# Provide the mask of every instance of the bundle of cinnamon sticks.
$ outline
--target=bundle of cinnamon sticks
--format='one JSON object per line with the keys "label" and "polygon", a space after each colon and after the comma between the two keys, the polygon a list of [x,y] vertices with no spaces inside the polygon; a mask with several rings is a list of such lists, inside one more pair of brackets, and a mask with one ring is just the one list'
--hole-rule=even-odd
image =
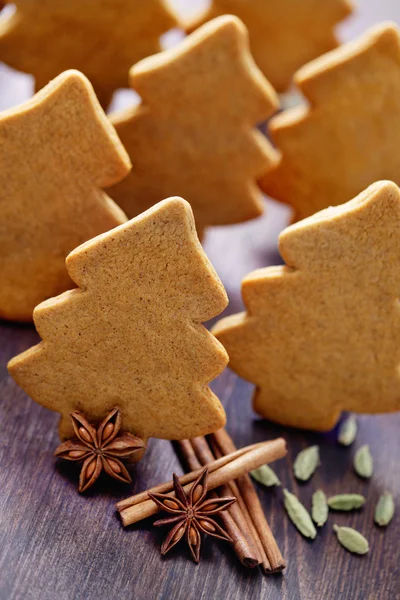
{"label": "bundle of cinnamon sticks", "polygon": [[[179,478],[186,491],[207,465],[209,471],[208,484],[209,491],[220,487],[221,495],[235,496],[238,500],[229,510],[220,514],[226,529],[233,541],[233,547],[241,563],[248,567],[262,566],[265,573],[278,572],[285,568],[285,563],[265,516],[257,494],[248,473],[262,465],[272,462],[286,455],[286,444],[282,438],[253,445],[237,450],[232,440],[224,428],[206,438],[202,437],[177,442],[184,461],[191,472]],[[125,527],[157,513],[159,508],[149,499],[148,493],[167,493],[174,497],[173,482],[169,481],[120,502],[116,505]]]}

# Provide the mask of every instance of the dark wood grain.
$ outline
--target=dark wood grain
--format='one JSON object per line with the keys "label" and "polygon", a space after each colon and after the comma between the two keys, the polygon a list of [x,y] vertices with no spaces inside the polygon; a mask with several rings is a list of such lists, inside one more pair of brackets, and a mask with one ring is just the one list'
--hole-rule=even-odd
{"label": "dark wood grain", "polygon": [[[285,575],[268,577],[242,568],[229,546],[210,539],[204,542],[200,566],[191,562],[184,547],[177,546],[165,560],[160,557],[159,548],[165,532],[151,527],[148,522],[124,531],[115,512],[115,503],[122,498],[165,480],[174,471],[183,472],[170,442],[153,440],[142,462],[131,469],[135,482],[131,487],[103,481],[85,496],[77,495],[77,468],[69,463],[57,463],[52,455],[57,443],[57,416],[35,404],[13,383],[6,371],[7,360],[38,340],[33,328],[3,323],[0,329],[0,600],[104,600],[110,598],[144,600],[226,600],[258,599],[269,600],[392,600],[400,597],[399,552],[400,520],[398,513],[386,531],[373,525],[373,509],[380,493],[387,489],[393,491],[399,503],[399,447],[400,415],[360,417],[358,438],[355,447],[368,442],[375,460],[375,475],[370,483],[361,481],[352,471],[352,458],[355,449],[338,448],[335,431],[325,435],[311,434],[281,428],[257,418],[250,407],[251,386],[227,370],[213,385],[227,408],[229,430],[238,447],[282,434],[289,443],[289,457],[276,465],[276,470],[284,486],[294,491],[308,507],[312,492],[320,486],[329,494],[347,491],[362,493],[369,497],[365,509],[351,514],[333,514],[314,542],[304,540],[288,520],[282,506],[282,489],[266,490],[258,487],[261,500],[288,565]],[[286,219],[285,213],[270,204],[269,216],[246,225],[213,231],[206,240],[206,249],[226,285],[231,299],[230,312],[240,310],[240,278],[253,268],[277,262],[276,236]],[[291,466],[294,457],[301,448],[314,443],[321,445],[322,465],[309,483],[300,486],[293,478]],[[331,528],[334,522],[354,526],[368,537],[371,547],[370,554],[362,558],[351,555],[338,545]]]}

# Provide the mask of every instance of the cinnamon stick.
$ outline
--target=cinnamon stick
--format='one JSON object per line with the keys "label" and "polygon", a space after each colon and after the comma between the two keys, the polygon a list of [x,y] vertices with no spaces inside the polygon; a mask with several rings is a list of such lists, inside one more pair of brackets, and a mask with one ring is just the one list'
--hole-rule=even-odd
{"label": "cinnamon stick", "polygon": [[[286,566],[285,562],[267,521],[256,491],[250,478],[247,473],[243,473],[237,479],[237,484],[246,505],[247,505],[250,516],[256,529],[270,564],[271,572],[277,572],[283,570]],[[236,447],[225,429],[221,429],[211,436],[224,455],[235,451]]]}
{"label": "cinnamon stick", "polygon": [[[257,559],[259,565],[262,561],[262,556],[256,544],[255,538],[251,531],[242,509],[242,505],[239,501],[239,499],[236,494],[234,488],[231,484],[233,482],[230,482],[221,487],[221,494],[224,496],[234,496],[237,498],[237,502],[230,508],[232,516],[245,537],[249,540],[249,544],[251,544],[252,550]],[[196,437],[191,440],[193,448],[200,462],[204,466],[213,462],[215,458],[205,437]]]}
{"label": "cinnamon stick", "polygon": [[[254,524],[242,495],[236,481],[232,481],[228,484],[231,491],[231,495],[235,496],[245,518],[253,537],[257,547],[262,567],[265,573],[272,573],[272,568],[265,551],[260,537]],[[221,450],[217,444],[214,438],[210,438],[210,445],[216,458],[220,458],[223,455]]]}
{"label": "cinnamon stick", "polygon": [[[127,498],[117,503],[116,507],[119,512],[134,505],[142,502],[148,500],[148,493],[167,493],[173,489],[173,482],[170,480],[135,495]],[[234,452],[222,456],[209,465],[209,473],[227,464],[238,457],[263,445],[263,443],[258,443],[240,449]],[[203,469],[202,467],[180,477],[179,479],[182,485],[191,483],[202,473]]]}
{"label": "cinnamon stick", "polygon": [[202,466],[190,441],[187,439],[179,441],[175,442],[176,443],[180,451],[182,457],[186,465],[186,467],[193,471],[199,470]]}
{"label": "cinnamon stick", "polygon": [[[286,442],[281,438],[260,444],[251,450],[246,452],[215,470],[211,467],[215,464],[210,462],[210,473],[208,479],[208,489],[211,490],[221,486],[264,464],[274,461],[286,455]],[[156,504],[150,500],[146,500],[139,503],[132,497],[129,505],[121,510],[117,504],[124,527],[130,525],[156,514],[159,510]],[[190,475],[192,482],[196,477],[193,471]],[[183,487],[186,492],[190,490],[190,484]],[[170,491],[169,496],[175,497],[174,492]],[[182,484],[183,476],[180,480]],[[172,486],[172,482],[168,482]]]}
{"label": "cinnamon stick", "polygon": [[[246,531],[242,530],[234,518],[232,509],[238,505],[235,503],[226,511],[220,513],[220,517],[228,534],[229,534],[232,540],[232,546],[238,558],[243,565],[250,568],[254,568],[260,563],[257,552],[254,549],[254,545],[252,539],[246,535]],[[195,451],[194,444],[189,440],[184,440],[177,443],[187,467],[193,470],[199,469],[202,465],[207,464],[200,460],[199,454]],[[211,492],[210,497],[218,497],[218,494]],[[222,495],[226,495],[223,489],[227,486],[222,486],[221,491]],[[211,458],[209,462],[213,462],[214,458],[210,450]],[[205,438],[201,438],[206,443]]]}

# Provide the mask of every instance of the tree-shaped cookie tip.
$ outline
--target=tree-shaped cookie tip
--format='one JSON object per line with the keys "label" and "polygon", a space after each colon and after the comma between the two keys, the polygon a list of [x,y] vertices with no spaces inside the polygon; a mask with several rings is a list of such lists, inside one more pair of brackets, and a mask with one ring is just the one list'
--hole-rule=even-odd
{"label": "tree-shaped cookie tip", "polygon": [[280,235],[280,251],[287,265],[257,270],[244,279],[242,290],[246,312],[228,317],[217,324],[213,332],[227,349],[231,367],[241,376],[255,384],[254,408],[261,415],[284,425],[319,430],[328,430],[334,426],[342,410],[366,413],[376,413],[400,410],[399,394],[400,384],[400,307],[399,303],[400,275],[400,247],[398,240],[400,217],[400,190],[393,182],[377,182],[347,204],[328,209],[290,227]]}
{"label": "tree-shaped cookie tip", "polygon": [[238,18],[231,16],[225,16],[208,23],[187,38],[177,47],[143,60],[131,69],[130,78],[132,87],[142,97],[142,102],[137,108],[112,115],[111,119],[133,163],[132,175],[110,190],[111,196],[131,218],[168,195],[177,193],[189,201],[193,209],[199,235],[207,225],[220,225],[240,222],[259,216],[263,210],[263,203],[257,181],[274,163],[276,156],[270,144],[255,128],[256,124],[266,119],[278,108],[277,95],[256,66],[249,51],[247,31]]}
{"label": "tree-shaped cookie tip", "polygon": [[0,318],[31,322],[34,307],[44,300],[73,287],[65,266],[65,259],[69,252],[83,242],[126,221],[126,217],[119,207],[110,200],[101,189],[122,179],[130,170],[129,159],[114,129],[103,112],[88,80],[76,70],[63,73],[27,102],[0,114],[0,161],[1,165],[0,222]]}
{"label": "tree-shaped cookie tip", "polygon": [[261,180],[260,185],[268,195],[293,207],[295,219],[302,219],[328,206],[343,204],[375,181],[386,179],[400,183],[400,159],[397,150],[400,140],[397,128],[392,125],[400,119],[400,28],[392,23],[383,23],[372,28],[355,41],[348,43],[303,67],[295,77],[297,85],[307,100],[307,106],[288,110],[271,120],[269,127],[271,136],[280,152],[280,159]]}
{"label": "tree-shaped cookie tip", "polygon": [[200,324],[220,313],[227,304],[227,296],[221,283],[203,251],[196,235],[191,207],[181,198],[171,198],[160,203],[135,219],[89,241],[71,253],[67,260],[68,272],[79,288],[47,301],[37,307],[34,316],[36,326],[43,342],[10,361],[9,371],[19,385],[37,402],[61,414],[60,436],[64,439],[72,436],[69,414],[75,410],[82,412],[96,426],[117,403],[122,412],[124,429],[145,440],[149,437],[179,439],[206,434],[224,426],[225,418],[223,407],[206,384],[223,370],[229,360],[221,344]]}

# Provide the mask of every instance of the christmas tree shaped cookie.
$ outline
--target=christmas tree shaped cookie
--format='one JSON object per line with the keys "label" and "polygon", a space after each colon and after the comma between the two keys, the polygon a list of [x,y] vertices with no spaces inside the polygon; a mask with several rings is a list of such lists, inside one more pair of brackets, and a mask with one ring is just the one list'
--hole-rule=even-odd
{"label": "christmas tree shaped cookie", "polygon": [[338,44],[334,31],[335,26],[352,12],[349,0],[253,0],[249,1],[239,0],[213,0],[208,10],[198,20],[187,27],[187,31],[192,31],[203,23],[223,14],[236,15],[242,20],[249,30],[252,53],[257,64],[276,90],[283,92],[289,87],[294,73],[301,66],[320,55],[335,48]]}
{"label": "christmas tree shaped cookie", "polygon": [[263,209],[262,196],[256,182],[276,158],[273,149],[262,135],[254,129],[255,124],[271,115],[277,109],[277,99],[273,90],[252,61],[248,48],[247,33],[242,23],[235,17],[220,17],[190,36],[178,47],[146,59],[133,67],[130,74],[132,86],[142,98],[141,106],[112,116],[112,121],[133,163],[132,175],[110,190],[110,194],[131,218],[167,196],[177,194],[186,198],[192,205],[199,233],[207,225],[220,225],[240,222],[260,215]]}
{"label": "christmas tree shaped cookie", "polygon": [[0,114],[0,175],[1,181],[0,204],[0,318],[31,322],[33,308],[40,302],[73,286],[65,267],[65,259],[69,252],[83,242],[126,221],[125,215],[101,190],[122,179],[130,170],[129,160],[113,128],[105,116],[87,79],[80,72],[70,71],[61,75],[25,104]]}
{"label": "christmas tree shaped cookie", "polygon": [[16,6],[16,13],[0,22],[0,59],[15,69],[34,75],[36,82],[36,89],[40,89],[61,72],[73,68],[82,71],[90,80],[103,107],[108,105],[116,88],[126,87],[128,70],[133,63],[160,50],[159,37],[178,23],[165,0],[11,0]]}
{"label": "christmas tree shaped cookie", "polygon": [[43,342],[11,360],[9,371],[18,384],[38,403],[61,414],[60,438],[69,438],[73,433],[69,413],[78,409],[89,422],[98,425],[116,404],[122,410],[123,429],[145,440],[150,436],[168,439],[179,439],[202,435],[216,430],[225,424],[223,407],[206,384],[223,370],[229,360],[221,344],[200,324],[220,313],[228,305],[225,290],[203,251],[197,237],[190,205],[180,198],[171,198],[160,203],[135,219],[89,241],[72,252],[67,259],[67,269],[79,288],[40,304],[34,312],[34,321]]}
{"label": "christmas tree shaped cookie", "polygon": [[286,266],[261,269],[250,274],[243,282],[242,293],[247,312],[228,317],[217,324],[213,332],[229,352],[231,366],[239,375],[256,384],[253,408],[265,417],[285,425],[326,431],[334,426],[342,410],[369,413],[400,411],[400,253],[400,189],[392,182],[380,182],[374,184],[353,200],[339,207],[329,208],[285,230],[280,237],[280,250]]}
{"label": "christmas tree shaped cookie", "polygon": [[288,110],[272,120],[270,124],[271,135],[281,153],[281,157],[276,167],[266,174],[260,183],[263,190],[272,197],[292,206],[297,220],[306,217],[326,207],[343,203],[360,192],[373,182],[382,179],[389,179],[400,183],[400,134],[396,124],[400,118],[400,29],[392,24],[383,24],[374,28],[358,39],[303,67],[296,76],[296,83],[308,101],[309,106]]}

